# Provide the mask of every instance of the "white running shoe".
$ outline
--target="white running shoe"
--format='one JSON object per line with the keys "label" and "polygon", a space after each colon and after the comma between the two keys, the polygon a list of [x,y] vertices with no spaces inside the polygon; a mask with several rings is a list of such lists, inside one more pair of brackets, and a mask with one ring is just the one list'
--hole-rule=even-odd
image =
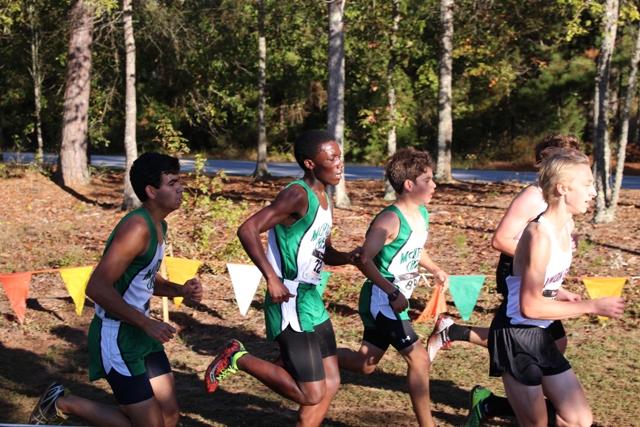
{"label": "white running shoe", "polygon": [[454,320],[444,314],[440,314],[436,322],[433,330],[428,339],[427,346],[430,361],[432,364],[437,354],[440,349],[450,349],[452,342],[449,337],[448,332],[449,327],[454,324]]}

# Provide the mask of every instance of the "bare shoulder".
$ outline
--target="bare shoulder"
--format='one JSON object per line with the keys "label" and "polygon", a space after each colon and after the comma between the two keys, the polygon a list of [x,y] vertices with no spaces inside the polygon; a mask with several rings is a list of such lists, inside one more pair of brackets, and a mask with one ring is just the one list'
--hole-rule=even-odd
{"label": "bare shoulder", "polygon": [[521,240],[528,243],[528,246],[532,248],[537,247],[548,247],[550,243],[550,238],[547,233],[546,229],[537,222],[530,222],[527,226],[523,232]]}
{"label": "bare shoulder", "polygon": [[544,200],[541,190],[537,187],[533,185],[529,185],[522,190],[512,201],[511,205],[515,210],[527,211],[531,212],[531,215],[536,215],[541,212],[546,208],[546,203]]}
{"label": "bare shoulder", "polygon": [[283,212],[291,213],[300,211],[302,206],[306,212],[308,203],[308,199],[306,191],[302,186],[294,184],[289,186],[278,193],[271,206],[276,209]]}
{"label": "bare shoulder", "polygon": [[307,193],[304,187],[300,185],[296,184],[292,184],[285,188],[276,196],[276,200],[280,199],[285,200],[297,201],[302,199],[307,200]]}
{"label": "bare shoulder", "polygon": [[400,221],[398,216],[393,212],[389,210],[386,210],[377,215],[377,216],[371,225],[376,225],[377,227],[386,228],[390,227],[393,228],[399,226]]}
{"label": "bare shoulder", "polygon": [[387,238],[394,238],[397,236],[400,226],[400,220],[398,216],[393,212],[389,210],[386,210],[377,215],[370,227],[370,230],[383,230]]}
{"label": "bare shoulder", "polygon": [[148,224],[144,218],[140,215],[132,215],[119,225],[118,229],[113,239],[113,244],[125,245],[135,250],[143,251],[148,246],[151,236]]}

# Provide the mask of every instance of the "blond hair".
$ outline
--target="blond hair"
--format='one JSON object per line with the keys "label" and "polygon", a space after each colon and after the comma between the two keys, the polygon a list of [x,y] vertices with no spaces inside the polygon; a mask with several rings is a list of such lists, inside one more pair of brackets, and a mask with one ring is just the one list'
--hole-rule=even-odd
{"label": "blond hair", "polygon": [[569,178],[568,171],[571,167],[579,165],[590,165],[589,158],[578,150],[562,148],[546,149],[546,154],[540,165],[538,173],[538,185],[542,190],[544,199],[548,203],[556,197],[555,190],[558,184]]}

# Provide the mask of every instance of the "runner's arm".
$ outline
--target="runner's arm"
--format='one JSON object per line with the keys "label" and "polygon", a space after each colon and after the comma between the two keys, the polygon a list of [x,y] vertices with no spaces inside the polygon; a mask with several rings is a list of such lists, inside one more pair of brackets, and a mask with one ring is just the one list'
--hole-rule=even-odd
{"label": "runner's arm", "polygon": [[519,259],[518,264],[522,265],[520,300],[521,311],[523,316],[534,319],[551,320],[558,320],[577,317],[583,314],[598,314],[613,317],[619,317],[622,313],[624,306],[622,298],[613,297],[582,301],[563,301],[546,298],[542,295],[544,286],[546,269],[550,256],[550,239],[546,234],[540,231],[538,224],[531,224],[522,236],[517,250]]}
{"label": "runner's arm", "polygon": [[269,262],[259,235],[279,224],[283,224],[287,221],[293,222],[305,215],[308,208],[308,202],[305,190],[298,185],[292,185],[281,192],[270,205],[263,208],[249,218],[238,228],[237,235],[246,252],[265,278],[270,295],[274,302],[288,301],[290,294]]}
{"label": "runner's arm", "polygon": [[426,252],[424,249],[421,254],[420,260],[419,264],[432,274],[438,283],[439,284],[443,285],[445,289],[449,287],[449,275],[436,264]]}
{"label": "runner's arm", "polygon": [[395,312],[401,312],[408,307],[408,302],[405,296],[401,293],[397,287],[382,275],[372,260],[382,249],[386,243],[395,239],[399,230],[400,223],[398,217],[394,214],[390,212],[386,212],[379,215],[374,221],[367,232],[364,243],[361,250],[359,258],[355,264],[365,276],[390,296],[390,305]]}
{"label": "runner's arm", "polygon": [[175,331],[170,325],[151,319],[126,303],[122,297],[116,290],[114,286],[116,282],[124,273],[135,258],[146,251],[150,242],[149,230],[143,218],[138,216],[134,216],[121,225],[108,248],[93,272],[87,285],[86,294],[108,312],[122,321],[138,327],[154,338],[162,342],[168,341]]}
{"label": "runner's arm", "polygon": [[509,256],[514,256],[519,237],[529,222],[544,210],[546,205],[534,186],[529,186],[523,190],[514,198],[495,231],[493,235],[491,243],[493,248]]}
{"label": "runner's arm", "polygon": [[362,249],[360,247],[356,248],[349,252],[345,252],[335,249],[332,245],[330,238],[328,238],[325,246],[324,261],[326,265],[336,266],[348,264],[353,264],[357,262],[360,255]]}
{"label": "runner's arm", "polygon": [[201,283],[199,279],[195,277],[187,281],[182,285],[171,282],[163,277],[158,273],[155,278],[154,287],[154,295],[158,296],[175,297],[183,297],[191,300],[197,302],[201,301],[203,293]]}

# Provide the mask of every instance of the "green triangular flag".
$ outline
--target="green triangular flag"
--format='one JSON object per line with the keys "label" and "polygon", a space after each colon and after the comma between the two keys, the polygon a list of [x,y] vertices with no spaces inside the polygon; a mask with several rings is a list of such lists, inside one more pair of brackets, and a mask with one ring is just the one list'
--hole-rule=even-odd
{"label": "green triangular flag", "polygon": [[328,271],[322,271],[320,275],[321,280],[319,284],[316,287],[316,289],[320,295],[321,296],[323,296],[326,287],[329,279],[332,273]]}
{"label": "green triangular flag", "polygon": [[485,275],[463,275],[457,276],[453,275],[448,277],[450,282],[449,289],[454,301],[455,305],[459,312],[463,320],[467,321],[470,317],[476,304],[479,293],[483,285],[485,279]]}

